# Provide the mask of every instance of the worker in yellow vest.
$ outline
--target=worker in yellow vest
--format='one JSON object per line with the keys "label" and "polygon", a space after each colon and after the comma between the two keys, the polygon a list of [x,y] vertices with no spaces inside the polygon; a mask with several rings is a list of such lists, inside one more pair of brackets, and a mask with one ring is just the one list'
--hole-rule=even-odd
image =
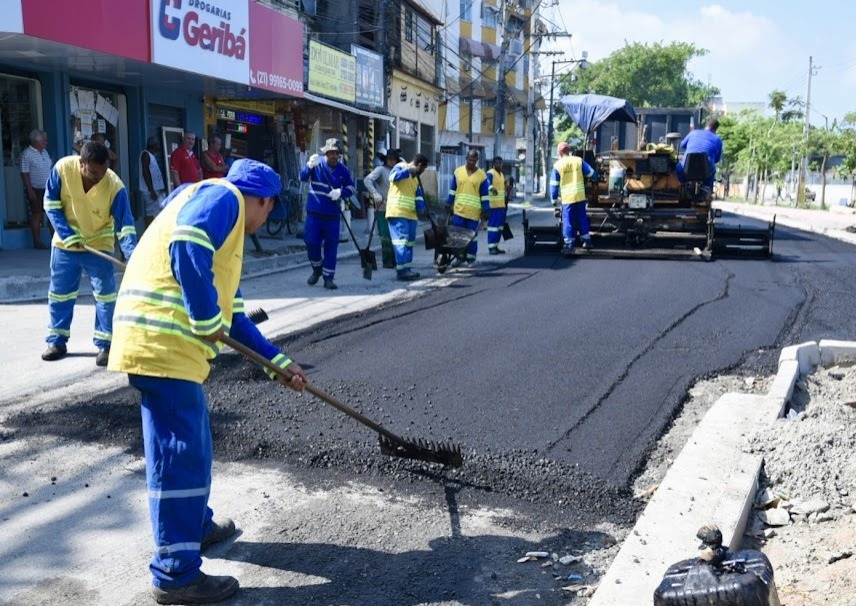
{"label": "worker in yellow vest", "polygon": [[244,312],[244,302],[239,289],[245,234],[252,234],[264,223],[282,186],[279,176],[267,164],[243,158],[234,163],[224,178],[208,179],[176,191],[146,231],[128,265],[119,291],[114,320],[115,331],[108,369],[129,374],[129,384],[141,393],[143,432],[149,503],[156,552],[149,566],[153,576],[153,594],[158,604],[213,603],[227,598],[238,590],[238,581],[231,576],[208,576],[201,572],[201,554],[209,545],[226,539],[236,531],[234,521],[225,518],[215,523],[208,502],[211,482],[212,444],[207,402],[202,386],[210,371],[209,362],[221,351],[220,336],[227,334],[292,374],[292,379],[281,383],[301,392],[308,381],[303,369],[265,339]]}
{"label": "worker in yellow vest", "polygon": [[51,274],[48,301],[50,320],[46,350],[41,356],[44,361],[58,360],[66,355],[71,323],[82,271],[89,276],[95,302],[95,327],[93,341],[98,350],[95,362],[99,366],[107,366],[111,346],[113,318],[117,293],[114,268],[110,260],[86,250],[84,246],[112,255],[117,235],[125,257],[130,259],[136,244],[136,231],[126,189],[118,175],[108,168],[109,161],[108,148],[99,142],[88,142],[81,147],[80,156],[68,156],[59,160],[50,172],[45,191],[44,208],[54,228],[50,265]]}
{"label": "worker in yellow vest", "polygon": [[489,187],[490,213],[488,220],[487,235],[489,254],[494,255],[505,254],[506,251],[499,248],[501,238],[506,218],[508,198],[506,179],[502,171],[503,165],[503,158],[497,155],[493,160],[493,167],[487,171],[487,175]]}
{"label": "worker in yellow vest", "polygon": [[581,158],[571,155],[568,142],[561,142],[558,146],[559,159],[555,163],[551,172],[550,185],[551,199],[554,206],[561,202],[562,232],[564,243],[561,253],[565,255],[572,254],[575,241],[576,233],[579,233],[584,250],[591,248],[591,237],[589,231],[589,223],[586,210],[585,178],[594,178],[597,172]]}
{"label": "worker in yellow vest", "polygon": [[[478,150],[471,149],[466,156],[466,164],[456,169],[453,174],[447,201],[447,205],[453,205],[453,212],[451,224],[477,232],[482,214],[487,214],[490,209],[489,185],[486,173],[477,165],[480,157]],[[472,266],[476,260],[478,245],[475,237],[467,247],[464,255],[453,260],[452,267],[464,263],[468,266]]]}
{"label": "worker in yellow vest", "polygon": [[410,281],[420,278],[420,274],[412,270],[413,249],[418,225],[418,213],[427,212],[424,195],[418,178],[428,166],[428,158],[421,154],[417,154],[410,163],[400,162],[390,171],[389,182],[389,189],[386,206],[386,214],[396,261],[397,280]]}

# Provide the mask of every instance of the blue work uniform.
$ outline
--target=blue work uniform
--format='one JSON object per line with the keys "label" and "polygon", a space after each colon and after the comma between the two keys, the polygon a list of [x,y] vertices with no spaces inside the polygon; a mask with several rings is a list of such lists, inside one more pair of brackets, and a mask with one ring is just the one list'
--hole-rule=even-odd
{"label": "blue work uniform", "polygon": [[386,207],[386,216],[389,226],[390,234],[395,257],[395,269],[399,276],[407,274],[412,270],[413,251],[418,223],[417,218],[419,213],[427,210],[422,189],[417,177],[412,175],[406,162],[401,162],[391,169],[389,179],[390,183]]}
{"label": "blue work uniform", "polygon": [[[202,385],[210,370],[209,362],[222,347],[198,338],[226,328],[230,336],[280,367],[285,368],[292,362],[276,347],[266,340],[244,312],[244,301],[239,287],[245,231],[244,198],[236,186],[225,179],[211,179],[191,185],[173,198],[148,229],[125,273],[116,309],[116,338],[108,366],[110,370],[128,373],[130,384],[141,393],[143,435],[150,511],[155,550],[150,565],[154,585],[165,590],[185,586],[199,576],[201,540],[212,530],[213,511],[208,506],[213,455],[208,406]],[[266,197],[279,191],[278,176],[274,185],[263,192]]]}
{"label": "blue work uniform", "polygon": [[[453,206],[453,212],[451,220],[452,225],[460,227],[477,232],[480,222],[480,216],[482,212],[489,212],[490,206],[489,184],[486,173],[478,167],[473,173],[469,174],[465,165],[455,170],[452,176],[447,204]],[[468,245],[460,259],[471,263],[476,260],[478,248],[477,236]]]}
{"label": "blue work uniform", "polygon": [[54,346],[64,346],[70,336],[70,329],[82,271],[86,271],[92,288],[96,311],[93,343],[100,349],[109,349],[111,345],[113,316],[117,292],[113,263],[108,260],[82,249],[83,244],[112,255],[117,235],[125,258],[130,258],[136,245],[136,231],[127,193],[121,179],[109,168],[103,179],[88,191],[84,191],[79,156],[68,156],[59,160],[50,172],[45,191],[44,208],[54,228],[50,263],[51,275],[48,295],[50,320],[47,343]]}
{"label": "blue work uniform", "polygon": [[341,189],[341,201],[354,195],[356,188],[350,170],[340,161],[332,170],[324,159],[319,159],[319,163],[313,168],[304,165],[299,174],[300,181],[311,183],[306,205],[306,218],[304,239],[307,249],[308,258],[315,273],[322,273],[325,282],[333,280],[335,274],[341,217],[340,202],[330,199],[331,189]]}
{"label": "blue work uniform", "polygon": [[489,189],[496,190],[496,193],[490,193],[490,214],[488,219],[487,232],[488,250],[501,252],[499,247],[507,212],[507,185],[505,175],[500,171],[492,168],[487,171]]}
{"label": "blue work uniform", "polygon": [[[708,129],[701,130],[693,130],[683,139],[680,145],[680,149],[685,151],[684,159],[688,153],[697,153],[702,152],[707,154],[710,165],[710,177],[704,181],[704,185],[709,188],[713,186],[714,179],[716,168],[716,164],[721,161],[723,150],[723,143],[721,138],[714,132]],[[677,168],[677,174],[681,182],[685,182],[684,163],[680,162]]]}
{"label": "blue work uniform", "polygon": [[594,169],[578,156],[562,156],[554,163],[550,179],[550,196],[554,205],[561,202],[562,212],[562,224],[563,240],[566,247],[573,248],[575,236],[578,232],[585,245],[589,245],[591,241],[585,190],[585,179],[594,177],[596,173]]}

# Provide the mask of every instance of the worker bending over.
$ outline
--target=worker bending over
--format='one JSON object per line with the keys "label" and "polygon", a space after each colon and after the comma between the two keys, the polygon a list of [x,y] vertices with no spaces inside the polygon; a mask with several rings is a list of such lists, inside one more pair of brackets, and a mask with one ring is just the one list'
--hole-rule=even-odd
{"label": "worker bending over", "polygon": [[108,369],[129,374],[129,383],[141,393],[143,433],[149,501],[155,550],[149,567],[153,576],[153,595],[159,604],[200,604],[221,601],[239,590],[236,578],[208,576],[200,571],[202,551],[235,533],[235,522],[225,519],[215,523],[208,502],[211,483],[212,444],[207,401],[202,386],[210,371],[209,361],[221,351],[220,336],[227,334],[293,375],[290,381],[279,381],[300,392],[308,381],[303,370],[263,337],[244,312],[244,302],[239,288],[245,235],[254,233],[265,221],[281,188],[280,178],[269,166],[253,160],[236,160],[226,177],[201,181],[176,192],[145,233],[127,267],[117,301],[115,318],[116,332]]}

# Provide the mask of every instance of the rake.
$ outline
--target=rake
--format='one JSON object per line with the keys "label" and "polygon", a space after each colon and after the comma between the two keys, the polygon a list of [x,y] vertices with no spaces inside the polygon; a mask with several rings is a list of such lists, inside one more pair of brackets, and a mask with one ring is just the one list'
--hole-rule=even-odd
{"label": "rake", "polygon": [[[451,467],[460,467],[463,463],[461,448],[450,443],[436,444],[430,441],[422,440],[408,441],[398,436],[312,385],[305,385],[306,391],[378,433],[381,453],[388,456],[419,460]],[[241,354],[287,380],[291,379],[292,375],[254,351],[228,336],[222,335],[219,340]],[[256,325],[270,318],[263,309],[259,308],[249,312],[247,316]],[[126,265],[116,258],[88,246],[83,246],[86,250],[109,260],[124,269]]]}

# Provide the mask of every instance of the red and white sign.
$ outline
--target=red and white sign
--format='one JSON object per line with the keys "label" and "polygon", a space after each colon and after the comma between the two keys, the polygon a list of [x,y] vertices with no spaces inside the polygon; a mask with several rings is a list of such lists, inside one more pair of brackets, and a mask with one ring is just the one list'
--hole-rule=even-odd
{"label": "red and white sign", "polygon": [[184,70],[293,96],[303,97],[303,25],[299,22],[251,0],[151,0],[152,62]]}
{"label": "red and white sign", "polygon": [[152,30],[152,62],[192,72],[242,83],[248,81],[249,59],[249,26],[248,5],[246,1],[214,0],[152,0],[151,6]]}
{"label": "red and white sign", "polygon": [[256,2],[251,2],[249,9],[250,31],[252,38],[252,47],[250,58],[249,84],[255,87],[297,97],[303,97],[303,24]]}

